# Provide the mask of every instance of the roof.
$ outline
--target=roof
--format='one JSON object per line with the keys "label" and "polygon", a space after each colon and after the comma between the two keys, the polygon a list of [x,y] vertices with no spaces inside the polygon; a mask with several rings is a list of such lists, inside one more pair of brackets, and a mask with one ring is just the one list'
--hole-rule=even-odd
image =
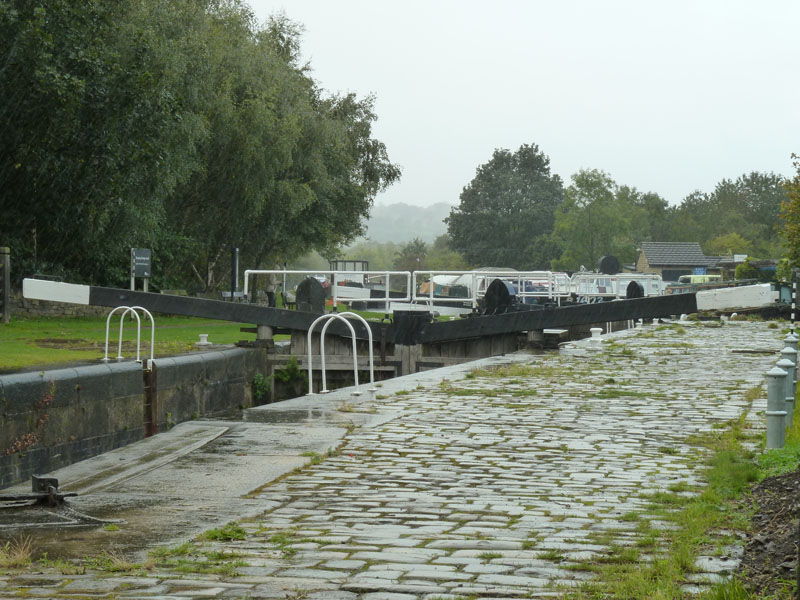
{"label": "roof", "polygon": [[719,261],[719,257],[713,257],[705,256],[698,242],[641,242],[641,249],[644,253],[648,264],[653,267],[660,266],[715,266]]}

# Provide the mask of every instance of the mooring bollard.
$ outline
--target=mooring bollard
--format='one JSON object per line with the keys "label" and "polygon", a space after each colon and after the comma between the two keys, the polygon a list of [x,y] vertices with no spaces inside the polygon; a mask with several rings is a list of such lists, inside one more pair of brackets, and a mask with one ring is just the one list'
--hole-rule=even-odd
{"label": "mooring bollard", "polygon": [[[800,340],[800,337],[793,333],[790,333],[783,339],[785,346],[793,349],[797,352],[800,352],[799,344]],[[795,369],[795,375],[794,379],[795,389],[797,388],[797,384],[798,376],[797,369]]]}
{"label": "mooring bollard", "polygon": [[798,345],[798,341],[800,341],[800,337],[793,333],[789,333],[783,340],[785,345],[790,347],[797,351],[799,350]]}
{"label": "mooring bollard", "polygon": [[786,417],[785,402],[785,379],[787,375],[786,371],[776,366],[766,373],[768,384],[767,413],[767,436],[766,449],[776,449],[784,447],[785,435],[785,421]]}
{"label": "mooring bollard", "polygon": [[[779,361],[778,366],[787,370],[786,386],[787,420],[787,427],[792,425],[793,417],[793,412],[795,404],[796,390],[796,371],[797,351],[789,346],[787,346],[781,352],[782,359]],[[786,366],[782,366],[780,363],[785,361]]]}
{"label": "mooring bollard", "polygon": [[590,343],[592,348],[599,348],[601,344],[601,340],[602,328],[596,327],[590,328],[591,336]]}

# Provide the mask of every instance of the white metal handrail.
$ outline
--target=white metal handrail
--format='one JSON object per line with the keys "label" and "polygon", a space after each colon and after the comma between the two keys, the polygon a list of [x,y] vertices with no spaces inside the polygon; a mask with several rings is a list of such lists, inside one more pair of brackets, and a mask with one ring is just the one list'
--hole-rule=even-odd
{"label": "white metal handrail", "polygon": [[626,298],[628,284],[635,281],[641,285],[645,296],[661,295],[665,292],[661,275],[650,273],[623,273],[610,275],[591,272],[575,272],[570,279],[570,291],[577,296],[604,298]]}
{"label": "white metal handrail", "polygon": [[[331,285],[331,294],[334,310],[340,300],[353,300],[373,304],[383,303],[387,313],[391,302],[396,301],[402,302],[411,300],[411,271],[337,271],[315,270],[284,270],[280,269],[265,270],[249,269],[244,271],[244,278],[243,297],[248,298],[250,276],[263,275],[283,275],[283,288],[286,289],[286,275],[301,275],[309,278],[320,273],[332,276]],[[385,293],[384,298],[351,298],[343,297],[340,282],[346,281],[346,278],[356,278],[361,277],[363,282],[364,278],[377,277],[385,277],[384,285]],[[402,296],[390,297],[390,280],[400,278],[405,279],[405,285],[406,293]]]}
{"label": "white metal handrail", "polygon": [[137,323],[137,349],[136,362],[141,363],[141,320],[137,311],[140,310],[149,318],[151,325],[151,335],[150,362],[151,364],[154,357],[154,336],[155,328],[154,319],[151,313],[143,307],[139,306],[130,307],[126,306],[120,306],[113,309],[107,316],[106,329],[105,349],[104,362],[108,362],[108,351],[110,332],[110,321],[113,314],[119,310],[125,309],[120,318],[120,323],[118,343],[118,351],[117,360],[122,360],[122,341],[124,320],[128,313],[132,313],[136,317]]}
{"label": "white metal handrail", "polygon": [[[318,323],[327,320],[321,331],[320,349],[321,363],[321,386],[320,393],[328,393],[326,379],[325,354],[325,337],[327,329],[334,319],[343,321],[350,331],[352,339],[354,375],[354,384],[358,389],[358,373],[357,350],[355,331],[352,325],[345,317],[349,316],[360,320],[367,330],[369,345],[370,381],[374,386],[373,336],[368,322],[361,316],[351,312],[333,313],[320,316],[310,326],[307,334],[308,356],[308,369],[309,395],[313,394],[312,335],[314,329]],[[353,395],[359,395],[357,388]]]}
{"label": "white metal handrail", "polygon": [[[421,301],[432,305],[438,302],[446,302],[461,301],[470,303],[474,309],[479,301],[484,295],[491,281],[498,278],[516,285],[516,294],[518,298],[546,298],[559,302],[569,296],[569,280],[566,274],[548,271],[479,270],[481,271],[414,271],[412,284],[414,291],[413,301]],[[439,276],[448,276],[453,278],[449,285],[455,284],[458,279],[467,276],[469,281],[467,296],[443,296],[435,294],[436,285],[448,285],[434,280]],[[419,293],[418,279],[426,278],[430,284],[427,292]]]}

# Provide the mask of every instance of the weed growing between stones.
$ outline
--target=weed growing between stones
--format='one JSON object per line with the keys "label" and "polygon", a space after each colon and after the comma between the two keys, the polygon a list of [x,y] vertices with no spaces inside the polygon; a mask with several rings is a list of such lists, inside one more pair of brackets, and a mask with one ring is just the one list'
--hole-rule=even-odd
{"label": "weed growing between stones", "polygon": [[274,534],[268,538],[268,541],[275,546],[280,553],[282,558],[290,558],[295,555],[297,550],[291,546],[299,542],[296,536],[296,532],[292,530],[287,530]]}
{"label": "weed growing between stones", "polygon": [[210,529],[199,536],[203,539],[214,541],[221,541],[244,540],[246,536],[246,531],[238,524],[234,522],[230,522],[220,528]]}
{"label": "weed growing between stones", "polygon": [[[685,596],[680,584],[695,570],[695,560],[709,545],[715,530],[734,527],[736,522],[730,515],[734,510],[734,500],[757,476],[752,453],[742,445],[749,406],[739,418],[729,423],[725,429],[714,430],[686,441],[705,449],[706,479],[708,483],[700,492],[692,496],[685,494],[693,488],[684,482],[673,485],[670,491],[642,495],[648,500],[647,513],[669,523],[672,527],[654,530],[649,520],[641,520],[637,525],[638,538],[634,546],[622,546],[610,539],[603,539],[603,534],[592,536],[595,542],[610,546],[609,554],[593,562],[597,567],[597,580],[585,583],[577,589],[565,591],[565,599],[580,600],[604,597],[637,598],[677,598]],[[725,595],[737,584],[731,584],[708,592],[705,598],[746,598],[747,596]],[[641,560],[640,551],[654,552],[648,561]],[[748,391],[747,398],[750,403],[755,394]]]}
{"label": "weed growing between stones", "polygon": [[113,550],[111,551],[105,551],[93,557],[86,557],[84,560],[86,568],[115,573],[120,572],[129,572],[151,568],[151,564],[132,563],[119,551]]}
{"label": "weed growing between stones", "polygon": [[307,451],[302,453],[301,452],[301,456],[310,458],[309,464],[315,465],[322,463],[323,457],[314,451]]}
{"label": "weed growing between stones", "polygon": [[86,566],[75,562],[69,561],[59,557],[54,560],[49,559],[48,554],[44,553],[37,562],[39,568],[57,571],[63,575],[85,574],[86,570]]}
{"label": "weed growing between stones", "polygon": [[170,548],[157,548],[149,552],[152,563],[149,568],[156,567],[160,569],[173,571],[183,574],[213,574],[231,577],[235,577],[239,575],[237,568],[247,566],[246,562],[239,559],[243,556],[237,552],[213,551],[201,552],[189,542]]}
{"label": "weed growing between stones", "polygon": [[17,537],[6,543],[0,547],[0,568],[19,568],[27,566],[31,564],[32,540],[30,537]]}
{"label": "weed growing between stones", "polygon": [[542,560],[546,560],[552,562],[559,563],[565,560],[565,557],[563,553],[557,550],[548,550],[537,553],[536,558]]}

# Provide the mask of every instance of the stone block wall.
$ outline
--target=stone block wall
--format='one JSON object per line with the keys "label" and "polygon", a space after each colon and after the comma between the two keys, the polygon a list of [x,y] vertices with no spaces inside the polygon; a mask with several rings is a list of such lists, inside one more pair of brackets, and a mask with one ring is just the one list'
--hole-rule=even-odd
{"label": "stone block wall", "polygon": [[11,318],[59,317],[66,316],[105,316],[112,310],[107,307],[72,304],[39,300],[23,299],[21,291],[14,291],[11,295]]}
{"label": "stone block wall", "polygon": [[[33,474],[43,474],[141,439],[145,436],[145,387],[143,366],[134,362],[91,365],[40,372],[21,373],[0,376],[0,489],[27,480]],[[251,383],[257,372],[265,372],[266,350],[236,348],[156,360],[156,415],[159,432],[177,423],[204,416],[227,414],[252,404]]]}

